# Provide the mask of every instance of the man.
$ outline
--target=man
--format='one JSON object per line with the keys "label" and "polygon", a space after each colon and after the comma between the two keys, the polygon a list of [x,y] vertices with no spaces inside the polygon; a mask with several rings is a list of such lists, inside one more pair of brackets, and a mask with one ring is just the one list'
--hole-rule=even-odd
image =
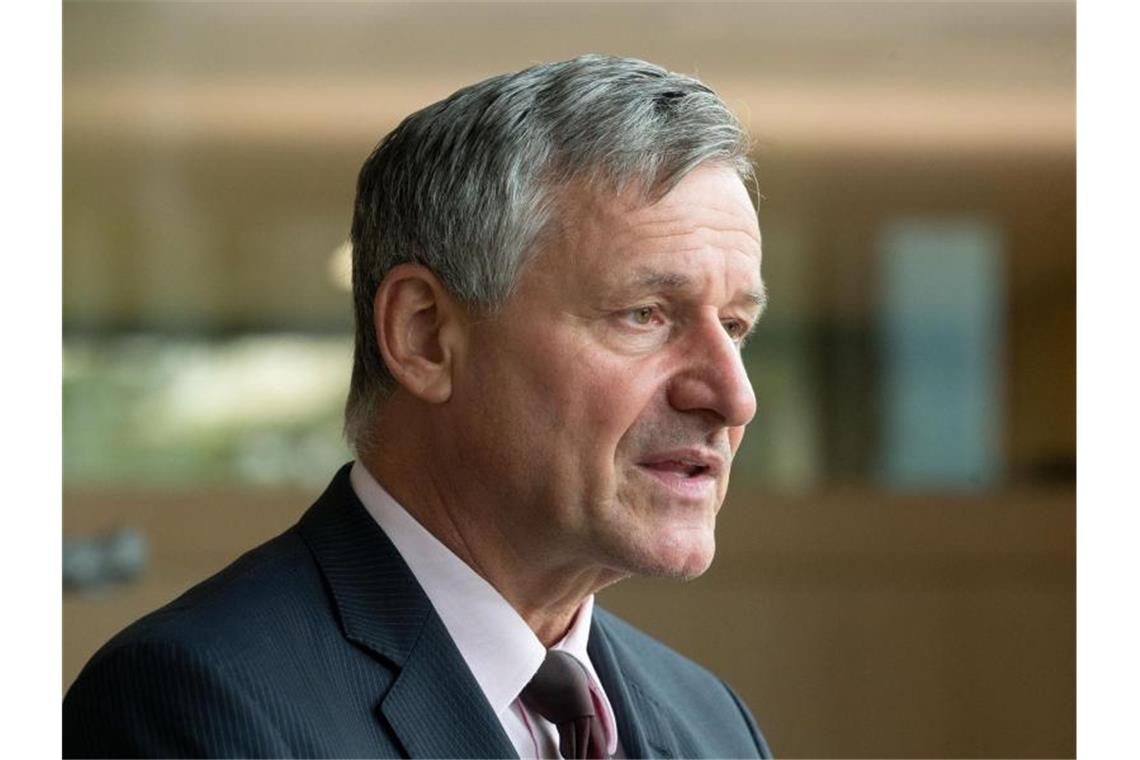
{"label": "man", "polygon": [[95,655],[64,700],[64,750],[67,755],[179,755],[495,757],[743,757],[769,754],[763,738],[738,696],[716,677],[592,604],[594,592],[635,573],[693,579],[713,559],[715,518],[726,491],[730,463],[756,406],[739,351],[764,306],[759,228],[743,181],[751,176],[743,132],[721,101],[704,84],[637,60],[585,56],[486,80],[412,115],[382,141],[361,170],[352,229],[357,346],[345,428],[357,454],[297,525],[120,634]]}

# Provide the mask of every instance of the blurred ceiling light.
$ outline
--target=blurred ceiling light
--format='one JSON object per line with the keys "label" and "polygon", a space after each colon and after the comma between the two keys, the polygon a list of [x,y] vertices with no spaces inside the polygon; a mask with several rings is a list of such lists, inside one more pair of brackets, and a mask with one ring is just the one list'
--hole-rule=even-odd
{"label": "blurred ceiling light", "polygon": [[352,243],[346,240],[331,253],[328,263],[328,273],[330,278],[337,287],[348,292],[352,291]]}

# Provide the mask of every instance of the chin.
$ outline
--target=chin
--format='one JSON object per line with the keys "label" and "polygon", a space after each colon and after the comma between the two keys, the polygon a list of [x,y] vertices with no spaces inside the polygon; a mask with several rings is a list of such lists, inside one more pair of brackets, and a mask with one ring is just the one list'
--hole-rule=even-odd
{"label": "chin", "polygon": [[627,567],[628,572],[638,575],[687,581],[695,579],[708,570],[713,560],[715,552],[715,539],[713,531],[709,529],[674,531],[656,541],[650,542],[648,546],[638,547]]}

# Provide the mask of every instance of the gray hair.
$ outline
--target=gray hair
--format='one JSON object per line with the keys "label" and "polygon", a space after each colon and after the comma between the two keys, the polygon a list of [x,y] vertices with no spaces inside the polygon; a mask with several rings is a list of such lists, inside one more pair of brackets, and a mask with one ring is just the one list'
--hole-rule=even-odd
{"label": "gray hair", "polygon": [[738,121],[712,89],[699,81],[640,60],[590,54],[486,79],[408,116],[377,145],[360,170],[351,232],[354,306],[356,327],[354,364],[345,415],[345,436],[358,452],[369,449],[377,406],[396,386],[379,350],[373,323],[373,300],[384,275],[400,263],[418,263],[433,271],[455,297],[473,309],[488,314],[508,300],[522,269],[555,211],[558,191],[572,183],[587,182],[612,193],[635,187],[647,203],[661,198],[697,166],[714,161],[733,168],[747,185],[754,182],[747,138]]}

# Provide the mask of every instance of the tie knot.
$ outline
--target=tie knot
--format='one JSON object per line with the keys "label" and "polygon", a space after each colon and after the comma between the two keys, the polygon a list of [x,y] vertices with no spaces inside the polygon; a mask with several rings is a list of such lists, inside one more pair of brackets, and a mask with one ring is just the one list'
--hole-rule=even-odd
{"label": "tie knot", "polygon": [[588,676],[582,664],[570,654],[557,650],[549,650],[539,670],[520,694],[524,703],[543,717],[557,725],[580,718],[593,717],[595,713],[593,700],[590,692]]}

